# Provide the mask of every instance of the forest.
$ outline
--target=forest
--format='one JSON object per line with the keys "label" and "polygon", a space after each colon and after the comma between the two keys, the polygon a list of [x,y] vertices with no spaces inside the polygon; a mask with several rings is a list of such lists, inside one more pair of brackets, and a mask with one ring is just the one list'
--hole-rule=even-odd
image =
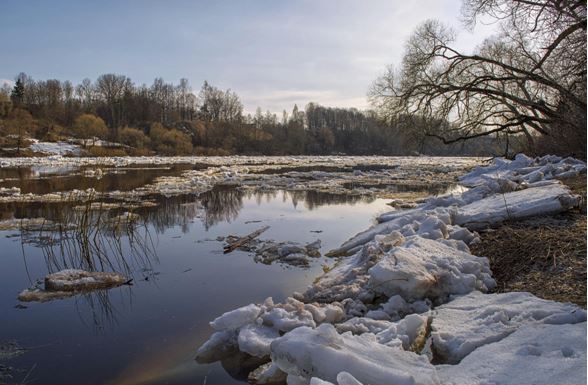
{"label": "forest", "polygon": [[[50,142],[72,138],[83,140],[89,155],[210,155],[255,154],[261,155],[336,154],[362,155],[367,154],[392,155],[494,155],[503,151],[503,142],[498,135],[448,146],[428,134],[435,127],[441,128],[448,123],[441,119],[424,118],[416,114],[401,114],[392,120],[383,118],[373,111],[327,107],[310,102],[302,109],[295,104],[290,112],[284,110],[280,116],[258,107],[255,114],[245,114],[239,96],[231,90],[222,90],[205,81],[198,92],[194,93],[188,79],[181,79],[177,85],[156,77],[152,85],[136,85],[128,76],[112,74],[101,75],[94,81],[85,78],[80,84],[52,79],[39,81],[21,72],[16,78],[14,86],[4,85],[0,93],[0,120],[1,146],[10,150],[3,155],[21,155],[27,153],[23,148],[28,137]],[[123,144],[116,147],[94,146],[96,139]]]}

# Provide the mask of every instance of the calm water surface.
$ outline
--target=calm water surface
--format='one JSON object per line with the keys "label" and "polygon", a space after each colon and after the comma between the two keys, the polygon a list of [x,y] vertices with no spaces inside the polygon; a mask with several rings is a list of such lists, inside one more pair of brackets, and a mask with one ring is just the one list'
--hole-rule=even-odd
{"label": "calm water surface", "polygon": [[[349,237],[369,226],[375,215],[389,208],[384,200],[301,192],[296,194],[280,191],[256,195],[225,187],[202,195],[172,198],[152,197],[159,203],[158,207],[138,210],[143,224],[135,232],[130,243],[127,234],[103,238],[104,256],[82,250],[75,239],[65,239],[58,243],[52,243],[34,233],[21,235],[19,231],[0,231],[0,341],[14,341],[30,349],[21,356],[0,362],[15,369],[15,383],[28,372],[30,384],[100,384],[121,385],[144,384],[242,384],[247,374],[247,360],[243,357],[209,365],[200,365],[194,361],[195,350],[213,333],[207,323],[224,312],[252,302],[260,302],[271,295],[278,302],[295,291],[301,291],[320,274],[322,264],[333,264],[333,260],[318,258],[307,268],[255,263],[251,255],[239,250],[226,255],[222,253],[223,243],[215,239],[230,234],[244,235],[262,226],[272,226],[260,238],[281,241],[309,242],[322,239],[322,253],[338,246]],[[25,309],[16,307],[18,293],[46,274],[63,268],[89,267],[108,270],[116,269],[134,278],[133,285],[77,297],[44,303],[27,303]],[[62,179],[78,188],[92,184],[104,189],[134,188],[135,184],[148,183],[157,172],[130,170],[132,178],[99,181],[60,174]],[[0,205],[0,218],[40,217],[53,218],[72,208],[61,204]],[[50,189],[51,179],[38,179],[31,185],[5,170],[3,186],[21,186],[40,193]],[[170,169],[158,175],[175,174],[179,169]]]}

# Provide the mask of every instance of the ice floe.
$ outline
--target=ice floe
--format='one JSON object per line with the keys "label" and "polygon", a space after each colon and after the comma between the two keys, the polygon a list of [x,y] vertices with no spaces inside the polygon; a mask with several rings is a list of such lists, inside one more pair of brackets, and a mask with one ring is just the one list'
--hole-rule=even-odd
{"label": "ice floe", "polygon": [[120,273],[108,272],[91,272],[83,270],[71,269],[67,269],[48,275],[44,278],[44,288],[37,288],[27,289],[21,292],[18,297],[19,301],[27,302],[36,301],[40,302],[69,297],[81,293],[97,290],[102,290],[120,286],[131,281]]}

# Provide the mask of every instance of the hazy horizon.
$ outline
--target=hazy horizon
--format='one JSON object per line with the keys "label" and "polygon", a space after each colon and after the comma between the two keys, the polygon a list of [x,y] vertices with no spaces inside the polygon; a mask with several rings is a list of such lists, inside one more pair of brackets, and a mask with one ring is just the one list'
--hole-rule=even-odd
{"label": "hazy horizon", "polygon": [[[417,25],[426,19],[435,18],[458,29],[461,0],[428,0],[411,3],[399,1],[371,1],[369,7],[359,2],[334,0],[285,2],[260,1],[248,2],[199,2],[177,1],[163,3],[152,1],[108,1],[92,4],[62,0],[53,2],[31,1],[24,2],[8,1],[2,5],[5,10],[0,32],[12,38],[4,42],[2,62],[0,66],[0,81],[12,81],[18,73],[24,72],[36,79],[61,79],[77,83],[86,77],[94,80],[102,73],[125,74],[137,84],[151,84],[156,76],[177,84],[180,78],[187,77],[196,93],[204,80],[223,89],[230,88],[240,96],[246,113],[253,113],[257,107],[277,113],[284,109],[290,111],[294,104],[301,106],[312,101],[328,106],[367,108],[366,92],[372,81],[390,64],[398,64],[402,56],[405,42]],[[474,33],[460,31],[458,46],[465,50],[473,49],[491,30],[492,26],[483,26]]]}

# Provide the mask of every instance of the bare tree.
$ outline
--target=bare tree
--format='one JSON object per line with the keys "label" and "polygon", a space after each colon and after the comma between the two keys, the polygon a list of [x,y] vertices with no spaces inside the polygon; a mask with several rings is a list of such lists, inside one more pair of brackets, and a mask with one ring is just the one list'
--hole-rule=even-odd
{"label": "bare tree", "polygon": [[558,128],[566,127],[566,137],[573,136],[580,146],[570,151],[576,151],[576,155],[585,156],[586,130],[586,0],[464,0],[463,13],[466,26],[472,27],[480,17],[489,17],[500,23],[500,32],[482,43],[475,53],[466,55],[451,46],[455,38],[455,32],[436,21],[430,19],[419,26],[407,43],[404,58],[398,70],[391,68],[373,84],[369,94],[371,102],[381,114],[389,118],[408,113],[451,122],[446,128],[431,127],[429,134],[441,138],[445,144],[495,133],[524,134],[531,149],[538,138],[549,137],[553,142],[562,139]]}

